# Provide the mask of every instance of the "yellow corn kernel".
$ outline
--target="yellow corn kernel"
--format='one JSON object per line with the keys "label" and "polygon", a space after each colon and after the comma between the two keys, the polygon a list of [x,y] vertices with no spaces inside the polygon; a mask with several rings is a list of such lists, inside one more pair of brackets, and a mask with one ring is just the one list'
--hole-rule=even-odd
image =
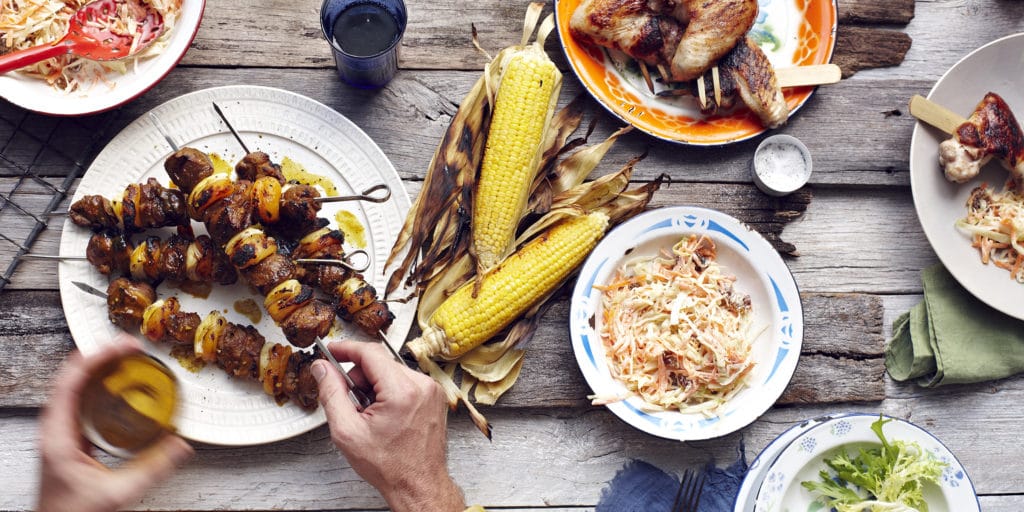
{"label": "yellow corn kernel", "polygon": [[561,82],[561,74],[543,51],[539,49],[535,51],[523,51],[511,58],[501,78],[475,196],[472,232],[479,268],[483,270],[491,269],[514,249],[515,232],[527,204],[530,189],[541,158],[541,147],[545,131],[551,119]]}
{"label": "yellow corn kernel", "polygon": [[462,286],[443,302],[433,314],[423,336],[409,343],[410,348],[418,358],[439,356],[445,359],[454,359],[489,340],[552,292],[581,264],[605,232],[609,219],[605,214],[598,212],[572,218],[555,226],[514,253],[483,277],[477,297],[473,297],[473,280]]}

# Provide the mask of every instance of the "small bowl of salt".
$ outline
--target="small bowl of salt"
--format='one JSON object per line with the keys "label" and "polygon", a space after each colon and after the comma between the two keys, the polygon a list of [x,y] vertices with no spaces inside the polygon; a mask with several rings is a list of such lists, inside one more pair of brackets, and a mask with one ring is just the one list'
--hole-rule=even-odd
{"label": "small bowl of salt", "polygon": [[760,143],[755,151],[752,163],[753,179],[756,186],[766,194],[774,196],[784,196],[793,192],[805,185],[809,180],[812,170],[812,161],[810,153],[805,145],[798,139],[789,135],[777,134],[766,138]]}

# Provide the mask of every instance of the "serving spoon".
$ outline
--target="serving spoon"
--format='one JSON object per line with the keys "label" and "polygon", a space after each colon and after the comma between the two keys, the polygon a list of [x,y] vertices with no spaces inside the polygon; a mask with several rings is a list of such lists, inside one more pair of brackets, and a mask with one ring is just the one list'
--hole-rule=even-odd
{"label": "serving spoon", "polygon": [[117,16],[118,1],[114,0],[97,0],[87,4],[81,8],[70,18],[68,33],[58,41],[0,55],[0,75],[53,57],[70,54],[98,61],[106,61],[122,59],[137,54],[158,39],[165,28],[161,14],[149,7],[136,16],[138,41],[134,46],[135,37],[118,34],[105,27]]}

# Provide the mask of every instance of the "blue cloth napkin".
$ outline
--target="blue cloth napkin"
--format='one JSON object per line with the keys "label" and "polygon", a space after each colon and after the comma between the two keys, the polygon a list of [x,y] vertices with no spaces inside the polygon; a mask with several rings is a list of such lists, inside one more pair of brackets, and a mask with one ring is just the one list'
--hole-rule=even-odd
{"label": "blue cloth napkin", "polygon": [[[603,491],[595,512],[670,512],[680,485],[680,479],[644,461],[634,460],[626,464]],[[698,512],[731,512],[743,480],[748,470],[741,440],[738,459],[726,468],[717,468],[713,462],[704,467],[705,482]]]}

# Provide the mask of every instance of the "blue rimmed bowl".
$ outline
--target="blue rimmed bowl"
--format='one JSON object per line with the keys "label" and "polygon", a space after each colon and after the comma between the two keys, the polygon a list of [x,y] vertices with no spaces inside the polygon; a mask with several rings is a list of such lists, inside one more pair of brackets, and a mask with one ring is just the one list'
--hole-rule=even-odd
{"label": "blue rimmed bowl", "polygon": [[[797,286],[788,268],[772,245],[758,233],[734,218],[718,211],[694,207],[666,207],[641,214],[617,227],[597,246],[584,264],[572,295],[570,318],[570,336],[578,365],[594,394],[600,396],[631,396],[606,406],[619,418],[642,431],[664,438],[679,440],[698,440],[723,436],[749,425],[773,405],[788,384],[797,365],[803,338],[803,313]],[[736,289],[751,296],[753,311],[752,333],[760,333],[753,342],[752,356],[756,364],[747,379],[747,385],[712,415],[697,413],[684,414],[677,411],[657,411],[636,394],[630,394],[625,385],[612,376],[607,365],[604,345],[599,335],[602,325],[601,292],[593,286],[607,284],[626,258],[653,255],[664,249],[668,250],[683,237],[691,234],[705,234],[717,245],[717,260],[726,273],[736,276]]]}

